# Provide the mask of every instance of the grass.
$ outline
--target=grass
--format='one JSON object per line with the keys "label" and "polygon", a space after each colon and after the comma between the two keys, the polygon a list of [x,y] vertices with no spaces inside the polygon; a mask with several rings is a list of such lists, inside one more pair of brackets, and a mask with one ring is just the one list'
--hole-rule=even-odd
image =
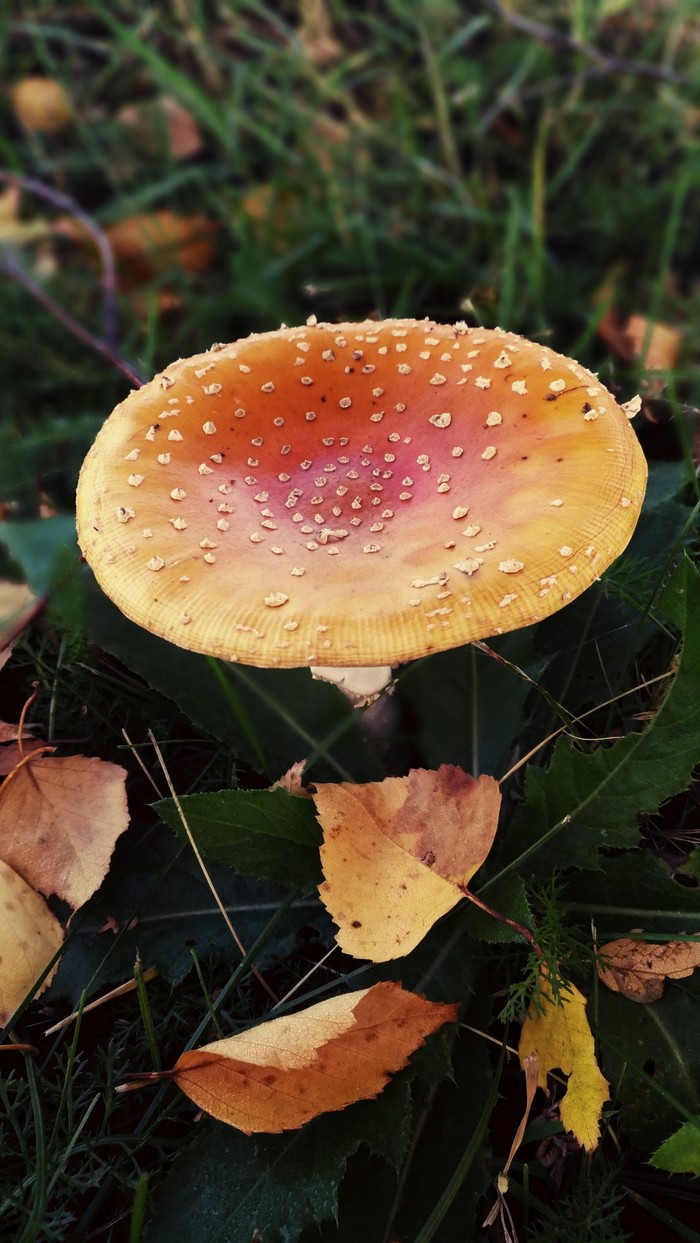
{"label": "grass", "polygon": [[[696,225],[700,187],[700,25],[693,1],[558,0],[507,7],[493,0],[469,12],[454,0],[369,0],[119,3],[90,0],[79,9],[41,0],[16,6],[0,29],[0,160],[6,173],[41,183],[0,214],[2,450],[0,469],[0,579],[28,577],[49,601],[19,637],[2,679],[0,716],[14,722],[34,689],[29,718],[60,753],[94,755],[126,766],[132,820],[101,890],[72,920],[58,981],[22,1014],[13,1035],[33,1051],[1,1050],[0,1233],[16,1239],[249,1241],[264,1205],[289,1202],[287,1222],[270,1219],[262,1235],[271,1240],[497,1239],[483,1223],[522,1111],[522,1076],[512,1060],[497,1069],[502,1040],[517,1044],[517,1018],[537,979],[522,943],[473,910],[457,910],[396,968],[396,978],[436,1000],[462,1000],[464,1025],[447,1062],[435,1053],[376,1102],[316,1121],[288,1140],[251,1141],[195,1117],[192,1105],[169,1084],[116,1094],[130,1074],[173,1063],[185,1048],[246,1028],[270,1013],[271,1001],[249,968],[254,961],[287,1010],[387,976],[340,954],[312,887],[293,889],[212,867],[216,888],[248,952],[242,960],[189,851],[151,808],[164,783],[147,736],[155,733],[179,794],[263,789],[295,761],[310,755],[310,779],[364,781],[446,762],[501,776],[566,721],[575,756],[607,755],[608,740],[634,734],[667,705],[664,675],[676,671],[679,624],[658,602],[683,549],[696,558],[700,300]],[[404,315],[511,328],[582,360],[624,401],[650,379],[657,397],[634,423],[653,470],[644,516],[629,554],[563,615],[494,643],[506,664],[464,648],[401,670],[391,734],[368,749],[359,714],[349,715],[331,688],[249,668],[231,669],[122,633],[50,514],[71,518],[78,467],[102,420],[129,387],[115,360],[143,375],[208,346],[310,316],[333,320]],[[697,1180],[652,1169],[647,1157],[700,1106],[691,1096],[700,1064],[695,977],[668,984],[663,1001],[641,1010],[597,986],[593,942],[640,927],[662,939],[697,928],[697,783],[638,803],[643,848],[629,851],[631,831],[592,862],[532,828],[538,785],[547,808],[556,804],[557,755],[550,742],[504,785],[503,839],[481,882],[489,904],[546,928],[552,955],[586,993],[605,1073],[615,1088],[601,1148],[589,1162],[539,1100],[511,1175],[508,1201],[520,1239],[696,1238]],[[191,219],[200,251],[173,246],[117,257],[115,295],[109,269],[65,224],[82,218],[102,230],[156,210]],[[650,378],[640,357],[622,360],[597,331],[608,308],[674,327],[680,351]],[[8,87],[30,74],[60,81],[70,99],[71,123],[52,134],[21,125]],[[199,127],[199,147],[184,159],[172,153],[165,121],[128,128],[121,110],[168,95]],[[135,974],[137,987],[47,1037],[44,1029]],[[682,694],[700,675],[686,626]],[[65,311],[101,344],[101,354],[74,335]],[[672,726],[692,749],[694,734],[679,709]],[[593,786],[580,792],[594,812],[603,795]],[[51,302],[38,302],[19,272],[38,284]]]}

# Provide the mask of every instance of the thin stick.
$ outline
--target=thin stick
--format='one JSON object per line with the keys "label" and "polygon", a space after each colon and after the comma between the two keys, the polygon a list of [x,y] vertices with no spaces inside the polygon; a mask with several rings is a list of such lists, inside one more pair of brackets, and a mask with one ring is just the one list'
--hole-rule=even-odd
{"label": "thin stick", "polygon": [[500,0],[486,0],[487,6],[513,28],[548,46],[581,55],[594,64],[599,70],[616,74],[628,74],[676,84],[690,84],[692,80],[690,76],[666,66],[642,61],[624,59],[601,51],[593,46],[515,12]]}
{"label": "thin stick", "polygon": [[[241,954],[244,958],[247,952],[233,926],[226,910],[221,901],[193,836],[166,766],[159,746],[152,731],[148,729],[148,734],[154,749],[187,837],[205,879],[208,885],[220,912]],[[276,1004],[279,999],[255,966],[251,963],[251,971],[255,977]]]}
{"label": "thin stick", "polygon": [[648,680],[597,705],[571,720],[570,725],[563,725],[542,740],[537,744],[499,779],[498,784],[502,785],[534,756],[550,742],[562,734],[570,730],[571,726],[579,723],[589,716],[603,708],[611,705],[628,695],[633,694],[669,677],[674,676],[673,671],[669,671]]}
{"label": "thin stick", "polygon": [[153,777],[146,767],[144,762],[138,751],[130,739],[125,728],[122,728],[122,735],[130,749],[133,756],[141,768],[145,776],[151,785],[160,800],[165,797],[159,788]]}
{"label": "thin stick", "polygon": [[20,718],[18,725],[18,734],[17,743],[21,758],[24,760],[25,756],[23,741],[25,723],[28,710],[32,704],[36,700],[39,690],[35,690],[25,702],[21,711]]}
{"label": "thin stick", "polygon": [[[98,1008],[111,1001],[136,989],[137,981],[133,978],[116,987],[100,997],[85,1005],[79,1010],[71,1013],[49,1028],[44,1031],[44,1036],[52,1035],[70,1024],[82,1015]],[[151,967],[142,972],[142,978],[145,983],[158,976],[160,971],[155,967]]]}
{"label": "thin stick", "polygon": [[289,1000],[313,975],[318,970],[323,966],[331,955],[339,948],[335,943],[326,954],[282,997],[275,1008],[279,1008]]}
{"label": "thin stick", "polygon": [[27,290],[38,303],[42,306],[73,335],[95,352],[113,365],[127,377],[134,388],[142,387],[144,380],[119,354],[116,350],[105,341],[95,336],[63,308],[53,300],[50,296],[20,265],[5,257],[0,262],[0,270]]}
{"label": "thin stick", "polygon": [[0,171],[0,182],[18,187],[47,201],[59,210],[62,210],[79,220],[94,242],[99,254],[102,268],[101,286],[103,295],[103,328],[105,340],[108,346],[116,352],[118,339],[118,310],[116,298],[117,281],[114,254],[110,243],[105,233],[92,218],[74,199],[62,192],[34,178],[14,173]]}

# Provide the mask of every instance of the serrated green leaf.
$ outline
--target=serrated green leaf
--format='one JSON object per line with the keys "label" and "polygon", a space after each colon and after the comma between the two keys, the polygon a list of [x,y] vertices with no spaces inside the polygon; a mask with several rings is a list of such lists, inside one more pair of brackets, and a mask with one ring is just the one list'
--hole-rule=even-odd
{"label": "serrated green leaf", "polygon": [[[322,877],[319,854],[321,833],[312,800],[278,789],[255,791],[225,790],[221,792],[183,796],[180,802],[194,840],[205,857],[228,866],[238,873],[306,888],[318,884]],[[188,840],[174,800],[168,799],[154,804],[155,810],[180,837]]]}
{"label": "serrated green leaf", "polygon": [[194,1141],[179,1159],[155,1198],[155,1221],[148,1233],[146,1243],[250,1243],[256,1232],[267,1243],[294,1243],[306,1225],[319,1224],[337,1214],[337,1188],[344,1174],[348,1158],[363,1144],[397,1168],[410,1137],[411,1107],[410,1070],[388,1085],[376,1100],[361,1102],[338,1114],[318,1118],[297,1133],[255,1140],[210,1119],[201,1122]]}
{"label": "serrated green leaf", "polygon": [[700,880],[700,847],[696,847],[690,854],[686,861],[678,870],[681,874],[692,878],[696,880]]}
{"label": "serrated green leaf", "polygon": [[655,811],[663,800],[686,787],[700,751],[700,699],[696,690],[700,681],[700,576],[687,558],[679,566],[659,600],[659,607],[682,632],[683,640],[676,677],[658,712],[643,732],[630,734],[608,748],[586,753],[575,749],[568,740],[559,740],[548,769],[529,768],[526,780],[526,800],[516,817],[507,842],[507,860],[524,862],[534,873],[548,873],[554,867],[598,867],[600,846],[633,847],[638,841],[637,813]]}
{"label": "serrated green leaf", "polygon": [[[73,1008],[86,988],[88,998],[107,985],[130,979],[137,956],[145,967],[156,966],[162,977],[175,987],[192,970],[192,949],[201,960],[213,957],[239,962],[240,955],[192,852],[182,846],[165,827],[151,834],[147,845],[133,843],[131,856],[128,841],[120,847],[108,881],[74,918],[59,969],[47,999],[68,998]],[[217,892],[244,946],[249,949],[278,913],[289,892],[275,884],[237,876],[212,864],[209,869]],[[298,897],[287,910],[256,957],[256,965],[262,969],[293,952],[299,927],[327,923],[317,899]]]}
{"label": "serrated green leaf", "polygon": [[593,920],[599,937],[604,940],[628,935],[633,928],[641,928],[646,932],[664,933],[677,940],[684,931],[690,931],[697,925],[700,899],[697,889],[674,880],[665,864],[646,850],[634,850],[606,859],[604,872],[576,871],[568,875],[563,909],[589,930]]}
{"label": "serrated green leaf", "polygon": [[601,987],[588,1013],[601,1050],[601,1069],[610,1083],[613,1094],[621,1104],[620,1125],[639,1147],[653,1150],[689,1111],[700,1114],[700,981],[692,978],[678,983],[668,982],[663,997],[653,1004],[641,1005]]}
{"label": "serrated green leaf", "polygon": [[700,1177],[700,1118],[697,1123],[687,1122],[673,1135],[658,1147],[649,1159],[653,1166],[671,1173],[687,1173]]}

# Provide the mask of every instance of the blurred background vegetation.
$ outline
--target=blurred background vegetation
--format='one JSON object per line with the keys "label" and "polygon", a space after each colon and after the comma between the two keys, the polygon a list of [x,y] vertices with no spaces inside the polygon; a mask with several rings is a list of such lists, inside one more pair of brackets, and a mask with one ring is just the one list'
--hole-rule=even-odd
{"label": "blurred background vegetation", "polygon": [[[690,506],[697,500],[700,310],[700,11],[695,0],[387,0],[34,0],[20,0],[0,21],[0,514],[0,580],[27,572],[35,592],[52,591],[49,612],[20,641],[2,683],[2,716],[14,720],[35,682],[33,713],[48,741],[66,739],[129,766],[134,835],[118,849],[110,880],[71,943],[48,1008],[128,977],[137,947],[162,969],[147,1022],[130,997],[73,1043],[43,1044],[42,1107],[54,1126],[43,1150],[36,1083],[12,1079],[6,1104],[16,1138],[0,1211],[18,1239],[141,1238],[148,1174],[156,1184],[193,1131],[191,1106],[161,1093],[147,1106],[113,1094],[115,1077],[149,1064],[153,1028],[166,1065],[207,1014],[190,950],[220,955],[206,978],[218,988],[231,983],[218,916],[176,929],[171,911],[204,905],[199,875],[150,810],[154,793],[117,734],[123,725],[141,740],[148,726],[168,741],[182,791],[266,784],[261,745],[275,773],[310,750],[328,779],[347,763],[355,779],[372,780],[382,768],[330,691],[288,674],[243,669],[223,693],[199,660],[118,624],[76,576],[72,514],[78,468],[97,430],[133,380],[218,342],[306,320],[422,315],[519,331],[593,367],[621,401],[644,396],[635,424],[653,468],[644,516],[628,557],[562,617],[508,638],[500,648],[574,714],[667,669],[675,647],[647,614],[672,552],[692,544]],[[510,674],[466,649],[409,668],[399,689],[401,763],[458,763],[498,774],[552,728],[551,707]],[[378,1173],[378,1157],[350,1169],[340,1226],[308,1227],[303,1241],[368,1238],[363,1212],[381,1190],[406,1239],[425,1218],[480,1116],[492,1067],[483,1040],[459,1051],[444,1113],[433,1111],[417,1150],[425,1178],[404,1177],[404,1206],[396,1211],[394,1174]],[[545,1196],[529,1224],[527,1171],[518,1166],[527,1240],[621,1240],[618,1141],[590,1163],[578,1161],[552,1214]],[[640,896],[664,928],[665,900],[691,913],[700,869],[697,786],[644,828],[653,859],[636,863]],[[468,1022],[486,1029],[523,966],[514,947],[442,954],[440,934],[401,967],[408,985],[421,986],[435,963],[438,996],[474,996]],[[285,903],[260,956],[281,995],[321,958],[330,931]],[[589,903],[606,893],[610,933],[633,876],[625,857],[570,883],[567,931],[590,941]],[[639,1238],[700,1238],[653,1200],[670,1179],[625,1168],[626,1220]],[[622,1059],[615,1086],[647,1152],[668,1135],[676,1117]],[[687,1073],[700,1065],[696,983],[674,993],[664,1019],[680,1054],[672,1091],[684,1098]],[[248,1178],[249,1141],[200,1126],[185,1165],[206,1207],[220,1194],[202,1175],[221,1151]],[[303,1134],[288,1178],[309,1197],[308,1221],[324,1220],[309,1170],[318,1151],[342,1152],[330,1200],[348,1155],[329,1120]],[[246,909],[248,944],[258,938],[281,894],[220,872],[219,890]],[[591,718],[591,735],[636,730],[661,702],[643,693]],[[177,1175],[160,1203],[154,1239],[177,1240],[190,1183]],[[506,1154],[521,1108],[520,1072],[511,1071],[492,1133],[494,1148]],[[244,1024],[261,1017],[267,1003],[247,976],[234,992],[225,1021]],[[684,900],[659,896],[657,864],[689,868]],[[482,1164],[453,1208],[471,1213],[488,1179]],[[36,1151],[52,1177],[53,1199],[24,1173]],[[612,1032],[635,1027],[608,997],[600,1011]],[[649,1017],[643,1038],[660,1062],[669,1053]],[[673,1212],[689,1220],[695,1204],[677,1181]],[[116,916],[123,924],[108,951],[96,933]],[[453,1243],[456,1215],[428,1237]],[[335,987],[342,965],[314,976],[319,987]],[[282,1152],[270,1141],[259,1159],[271,1169]],[[560,901],[557,888],[540,895],[540,914]],[[523,793],[517,784],[506,792],[508,815]],[[647,1204],[642,1225],[628,1215],[641,1198]],[[559,1126],[539,1119],[538,1143]]]}
{"label": "blurred background vegetation", "polygon": [[[0,358],[5,434],[0,493],[20,499],[27,484],[48,485],[62,462],[55,502],[71,506],[64,454],[78,461],[96,426],[124,392],[123,377],[79,342],[11,276],[19,269],[146,376],[177,356],[313,314],[330,320],[399,315],[462,319],[524,332],[592,365],[626,396],[643,361],[673,372],[670,398],[696,404],[700,268],[697,222],[700,190],[700,17],[695,0],[549,0],[535,4],[462,4],[449,0],[289,0],[272,4],[257,0],[60,4],[20,4],[4,27],[0,55],[0,155],[6,172],[39,180],[54,196],[5,180],[0,229],[3,263]],[[68,196],[100,231],[114,254],[117,278],[106,280],[85,223],[60,196]],[[47,433],[42,455],[30,460],[12,437]],[[669,326],[659,357],[649,357],[651,322]]]}

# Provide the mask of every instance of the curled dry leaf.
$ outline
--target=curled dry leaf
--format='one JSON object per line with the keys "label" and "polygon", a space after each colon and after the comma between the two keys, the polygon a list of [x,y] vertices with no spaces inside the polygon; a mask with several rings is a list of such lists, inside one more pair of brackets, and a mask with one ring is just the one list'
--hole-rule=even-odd
{"label": "curled dry leaf", "polygon": [[654,1002],[662,996],[666,979],[678,979],[690,976],[700,964],[700,942],[681,941],[659,944],[625,938],[621,938],[602,947],[597,969],[599,977],[608,988],[631,1000],[642,1003]]}
{"label": "curled dry leaf", "polygon": [[586,998],[570,983],[567,992],[560,995],[560,1006],[553,1001],[547,980],[543,977],[540,991],[543,1007],[539,1015],[531,1009],[524,1021],[519,1046],[520,1065],[525,1067],[527,1057],[533,1053],[538,1055],[538,1086],[547,1089],[547,1072],[558,1069],[569,1076],[568,1085],[560,1105],[561,1122],[588,1152],[594,1151],[599,1141],[599,1127],[603,1104],[609,1099],[609,1085],[601,1073],[596,1060],[593,1037],[586,1016]]}
{"label": "curled dry leaf", "polygon": [[292,795],[309,798],[312,796],[309,791],[303,784],[303,779],[307,761],[303,760],[296,762],[275,782],[270,786],[270,790],[281,789]]}
{"label": "curled dry leaf", "polygon": [[358,1100],[374,1097],[385,1087],[391,1074],[401,1069],[427,1036],[447,1022],[456,1021],[458,1006],[432,1003],[392,982],[385,982],[364,990],[336,997],[313,1006],[303,1012],[265,1022],[247,1032],[183,1053],[171,1075],[181,1089],[206,1112],[246,1133],[275,1132],[297,1128],[319,1114],[343,1109]]}
{"label": "curled dry leaf", "polygon": [[8,776],[0,789],[0,856],[32,886],[47,895],[56,894],[75,908],[82,905],[96,890],[106,875],[116,840],[129,823],[125,787],[126,771],[119,766],[84,756],[50,757],[41,755],[30,759]]}
{"label": "curled dry leaf", "polygon": [[455,766],[443,765],[437,771],[412,770],[408,776],[360,785],[345,783],[318,784],[314,798],[324,836],[321,857],[325,880],[319,888],[321,898],[339,928],[337,942],[348,954],[378,962],[405,955],[418,944],[436,921],[462,900],[467,884],[488,855],[496,830],[501,799],[496,780],[485,775],[476,780]]}
{"label": "curled dry leaf", "polygon": [[71,123],[73,114],[69,98],[63,86],[55,79],[39,76],[31,76],[20,80],[10,88],[10,97],[13,109],[18,120],[25,130],[47,133],[56,133]]}
{"label": "curled dry leaf", "polygon": [[[4,1025],[15,1012],[63,941],[63,930],[44,900],[7,864],[0,860],[0,1026]],[[54,968],[38,992],[48,986],[55,972]]]}

